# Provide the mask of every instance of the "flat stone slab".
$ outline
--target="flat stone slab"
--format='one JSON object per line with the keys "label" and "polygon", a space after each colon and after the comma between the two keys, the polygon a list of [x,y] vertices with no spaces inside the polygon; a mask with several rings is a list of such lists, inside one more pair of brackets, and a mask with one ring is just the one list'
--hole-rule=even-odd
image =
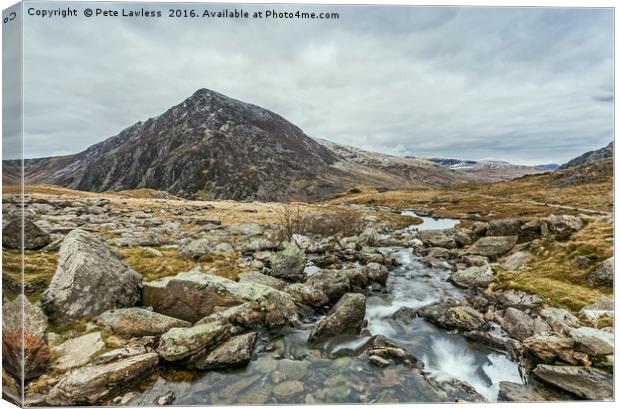
{"label": "flat stone slab", "polygon": [[191,323],[186,321],[164,315],[147,309],[134,307],[107,311],[96,318],[95,322],[102,327],[110,330],[116,334],[130,337],[157,336],[162,334],[173,328],[191,327]]}
{"label": "flat stone slab", "polygon": [[53,354],[59,355],[53,365],[56,370],[65,371],[74,368],[82,366],[90,362],[93,357],[98,353],[104,350],[106,346],[103,340],[100,332],[94,332],[67,340],[62,344],[52,349]]}

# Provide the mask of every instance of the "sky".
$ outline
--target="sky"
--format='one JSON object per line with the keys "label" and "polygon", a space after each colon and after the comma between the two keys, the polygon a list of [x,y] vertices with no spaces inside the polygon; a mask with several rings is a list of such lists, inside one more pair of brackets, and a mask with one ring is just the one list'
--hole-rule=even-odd
{"label": "sky", "polygon": [[[272,6],[246,5],[246,11],[273,9],[339,12],[339,20],[167,19],[167,5],[147,6],[147,10],[164,10],[164,18],[83,18],[82,10],[93,5],[71,5],[79,9],[79,18],[57,19],[24,16],[24,156],[28,158],[74,153],[116,134],[128,126],[165,112],[202,87],[272,110],[300,127],[308,135],[387,154],[503,160],[521,164],[563,163],[581,153],[607,145],[613,139],[613,12],[609,9],[520,8],[381,7]],[[110,4],[99,7],[119,10],[145,7],[141,5]],[[236,6],[212,5],[205,8],[215,11]],[[59,8],[57,3],[37,8]],[[202,12],[204,6],[192,6]]]}

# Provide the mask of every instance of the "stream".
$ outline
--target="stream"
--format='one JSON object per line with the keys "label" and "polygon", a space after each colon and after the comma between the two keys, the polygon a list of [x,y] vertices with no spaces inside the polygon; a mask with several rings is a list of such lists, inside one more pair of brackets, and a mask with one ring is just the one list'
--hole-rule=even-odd
{"label": "stream", "polygon": [[[170,390],[176,395],[175,405],[302,403],[407,403],[437,401],[437,393],[429,391],[428,384],[415,370],[397,364],[382,369],[369,364],[365,354],[354,356],[352,351],[369,339],[368,335],[331,338],[318,349],[310,349],[306,342],[311,329],[310,325],[300,328],[287,328],[274,333],[259,335],[253,360],[244,369],[198,372],[164,369],[141,386],[142,394],[132,405],[152,404],[154,399]],[[429,376],[441,383],[456,379],[467,382],[489,401],[496,401],[499,381],[522,382],[518,372],[518,366],[503,353],[466,339],[461,335],[436,327],[419,317],[404,321],[392,318],[395,312],[404,307],[414,310],[437,301],[447,295],[461,299],[464,295],[448,281],[450,270],[446,268],[430,268],[420,262],[420,258],[407,248],[392,247],[381,249],[390,252],[399,265],[390,272],[386,293],[371,293],[367,299],[366,317],[371,335],[384,335],[396,341],[424,363]],[[410,229],[440,229],[453,227],[459,220],[424,218],[423,224],[410,227]],[[447,388],[443,401],[454,401],[457,396]],[[413,216],[412,212],[402,213]]]}

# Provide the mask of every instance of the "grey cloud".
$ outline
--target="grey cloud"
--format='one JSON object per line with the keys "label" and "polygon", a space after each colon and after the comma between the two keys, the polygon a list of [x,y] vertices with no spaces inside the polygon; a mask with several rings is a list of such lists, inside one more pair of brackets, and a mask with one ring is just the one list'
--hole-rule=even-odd
{"label": "grey cloud", "polygon": [[[67,154],[81,150],[136,122],[159,114],[203,87],[273,110],[301,127],[308,135],[383,152],[402,155],[501,159],[521,163],[562,162],[587,150],[607,145],[613,134],[613,12],[609,9],[398,7],[337,6],[262,6],[269,9],[337,11],[342,17],[336,21],[266,21],[141,19],[76,19],[63,22],[26,18],[24,64],[26,157]],[[213,4],[209,10],[235,7]],[[244,9],[259,10],[260,5],[247,5]]]}

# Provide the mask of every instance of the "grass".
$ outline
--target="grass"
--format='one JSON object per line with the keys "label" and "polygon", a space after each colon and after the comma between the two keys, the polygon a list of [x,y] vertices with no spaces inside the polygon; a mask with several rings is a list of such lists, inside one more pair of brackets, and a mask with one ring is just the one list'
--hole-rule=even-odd
{"label": "grass", "polygon": [[[24,286],[26,295],[31,302],[36,302],[44,289],[48,287],[51,280],[56,269],[58,254],[56,252],[24,251]],[[16,296],[15,287],[19,288],[21,284],[21,255],[19,251],[11,250],[3,250],[2,255],[3,277],[3,288],[9,295]]]}
{"label": "grass", "polygon": [[[609,288],[593,286],[587,283],[586,279],[590,272],[596,268],[598,264],[613,255],[613,241],[608,239],[613,237],[613,229],[612,225],[600,219],[593,219],[586,227],[565,241],[559,241],[544,239],[532,243],[528,251],[532,252],[533,258],[521,272],[504,271],[498,271],[495,283],[496,288],[511,288],[537,294],[542,297],[545,302],[551,305],[577,311],[603,297],[612,295],[613,291]],[[586,257],[590,262],[584,266],[577,263],[575,258],[579,256]]]}

